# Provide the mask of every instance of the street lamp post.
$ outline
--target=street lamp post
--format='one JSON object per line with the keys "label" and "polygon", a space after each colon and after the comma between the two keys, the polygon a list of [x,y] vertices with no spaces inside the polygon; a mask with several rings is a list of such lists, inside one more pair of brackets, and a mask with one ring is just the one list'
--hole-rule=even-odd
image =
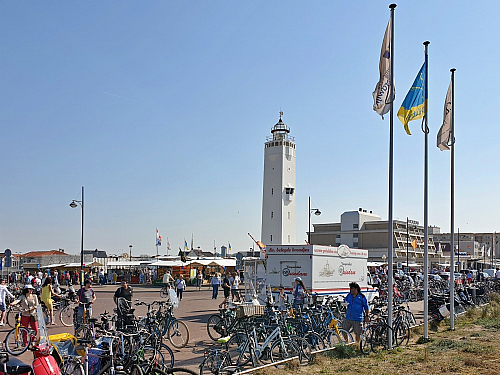
{"label": "street lamp post", "polygon": [[319,209],[315,208],[311,208],[311,199],[309,195],[309,201],[308,199],[309,205],[308,203],[309,211],[309,224],[308,239],[308,243],[310,246],[311,242],[311,238],[310,240],[311,232],[311,214],[314,212],[315,215],[317,216],[321,215],[321,211]]}
{"label": "street lamp post", "polygon": [[407,247],[406,249],[407,271],[409,274],[409,219],[407,216]]}
{"label": "street lamp post", "polygon": [[82,186],[82,201],[74,200],[70,203],[70,208],[74,208],[78,207],[77,203],[80,204],[82,210],[81,231],[81,259],[80,284],[83,289],[84,268],[84,187]]}

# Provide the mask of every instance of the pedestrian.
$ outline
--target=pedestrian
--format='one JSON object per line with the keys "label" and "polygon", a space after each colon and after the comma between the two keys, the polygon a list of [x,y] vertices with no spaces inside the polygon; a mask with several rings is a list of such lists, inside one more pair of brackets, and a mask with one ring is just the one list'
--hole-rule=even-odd
{"label": "pedestrian", "polygon": [[240,280],[240,279],[237,273],[233,272],[232,276],[229,279],[229,280],[231,287],[231,295],[234,303],[235,302],[240,302],[239,286]]}
{"label": "pedestrian", "polygon": [[[77,317],[79,322],[83,321],[84,311],[84,307],[86,308],[87,314],[86,318],[92,318],[92,309],[91,305],[95,302],[96,296],[92,288],[92,282],[89,278],[84,281],[84,287],[79,290],[76,296],[76,302],[79,302]],[[76,332],[77,327],[75,327]]]}
{"label": "pedestrian", "polygon": [[115,285],[116,285],[118,277],[116,271],[113,271],[112,278],[112,284]]}
{"label": "pedestrian", "polygon": [[221,283],[220,277],[218,273],[216,273],[212,276],[211,281],[211,285],[213,289],[212,299],[217,299],[218,295],[218,290]]}
{"label": "pedestrian", "polygon": [[197,270],[197,282],[198,290],[201,290],[201,287],[203,283],[203,274],[201,270]]}
{"label": "pedestrian", "polygon": [[225,274],[222,282],[222,286],[224,295],[224,299],[222,303],[219,306],[219,308],[225,308],[227,305],[231,291],[231,287],[229,279],[228,274]]}
{"label": "pedestrian", "polygon": [[71,276],[69,271],[66,271],[64,277],[65,283],[67,287],[70,285]]}
{"label": "pedestrian", "polygon": [[279,288],[279,293],[278,298],[276,302],[276,304],[279,310],[282,311],[286,310],[288,303],[288,298],[287,294],[286,294],[283,286],[281,284]]}
{"label": "pedestrian", "polygon": [[469,285],[472,283],[473,276],[471,271],[469,270],[468,270],[466,275],[467,281]]}
{"label": "pedestrian", "polygon": [[293,300],[293,308],[297,308],[298,306],[302,306],[305,302],[306,297],[308,296],[308,292],[301,278],[302,277],[296,277],[295,280],[295,285],[293,288],[293,292],[292,294],[294,299]]}
{"label": "pedestrian", "polygon": [[[342,328],[348,331],[352,328],[355,335],[356,342],[359,344],[362,330],[362,321],[368,321],[369,306],[366,297],[361,292],[360,286],[355,282],[351,282],[349,285],[350,291],[348,295],[344,298],[344,302],[348,304],[345,317],[342,323]],[[346,341],[347,337],[345,337]]]}
{"label": "pedestrian", "polygon": [[60,295],[56,293],[52,287],[52,281],[51,277],[47,276],[45,279],[44,283],[42,285],[41,296],[41,300],[45,305],[48,311],[49,311],[50,319],[50,324],[52,325],[56,325],[54,318],[53,303],[52,296],[55,296],[59,298],[61,297]]}
{"label": "pedestrian", "polygon": [[5,298],[7,294],[12,299],[16,298],[11,294],[8,289],[5,285],[5,281],[4,279],[0,279],[0,309],[1,313],[0,320],[0,326],[4,326],[4,322],[6,314],[6,307]]}
{"label": "pedestrian", "polygon": [[131,302],[133,297],[133,290],[131,286],[129,286],[128,281],[124,279],[124,280],[121,281],[121,287],[120,287],[116,290],[113,299],[116,305],[117,303],[118,298],[124,298],[128,301]]}
{"label": "pedestrian", "polygon": [[175,283],[176,286],[177,296],[180,302],[182,299],[183,291],[186,287],[186,285],[185,280],[184,280],[182,275],[178,275],[178,277]]}
{"label": "pedestrian", "polygon": [[[21,311],[21,325],[27,328],[31,327],[35,331],[34,335],[37,336],[38,334],[38,313],[37,315],[38,297],[34,293],[34,289],[32,285],[28,284],[24,288],[21,295],[17,300],[13,301],[10,305],[12,306],[20,303]],[[24,345],[27,345],[27,335],[23,333],[23,341]]]}
{"label": "pedestrian", "polygon": [[104,272],[102,268],[101,268],[98,273],[99,284],[102,285],[106,284],[105,283]]}

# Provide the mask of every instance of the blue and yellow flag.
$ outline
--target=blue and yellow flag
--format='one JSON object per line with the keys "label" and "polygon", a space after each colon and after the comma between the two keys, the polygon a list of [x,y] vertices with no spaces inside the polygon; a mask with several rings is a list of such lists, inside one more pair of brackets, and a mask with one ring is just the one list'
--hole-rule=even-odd
{"label": "blue and yellow flag", "polygon": [[187,251],[189,251],[189,248],[187,244],[187,242],[185,239],[184,249]]}
{"label": "blue and yellow flag", "polygon": [[397,114],[399,119],[403,123],[406,133],[411,136],[411,133],[408,124],[410,121],[422,118],[425,114],[427,106],[427,99],[425,91],[425,62],[424,62],[411,88],[405,98]]}

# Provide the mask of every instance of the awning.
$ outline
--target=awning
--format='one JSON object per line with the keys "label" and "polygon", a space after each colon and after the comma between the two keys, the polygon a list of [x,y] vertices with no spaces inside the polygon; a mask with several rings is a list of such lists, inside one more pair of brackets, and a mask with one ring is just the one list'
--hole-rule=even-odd
{"label": "awning", "polygon": [[172,259],[171,261],[165,260],[161,260],[156,262],[148,264],[148,267],[173,267],[188,266],[189,264],[189,262],[173,261]]}
{"label": "awning", "polygon": [[38,269],[39,264],[35,263],[23,263],[22,266],[25,269]]}
{"label": "awning", "polygon": [[110,267],[111,269],[117,267],[137,267],[143,265],[148,265],[152,262],[148,261],[119,261],[117,262],[108,262],[107,265],[108,270]]}
{"label": "awning", "polygon": [[212,266],[229,267],[235,267],[236,265],[236,259],[230,259],[220,258],[222,259],[213,260],[208,264]]}
{"label": "awning", "polygon": [[85,264],[85,267],[92,267],[103,266],[103,264],[96,261],[93,262],[89,264]]}
{"label": "awning", "polygon": [[81,263],[70,263],[66,264],[60,267],[63,268],[79,268],[81,267]]}
{"label": "awning", "polygon": [[65,265],[63,264],[52,264],[50,265],[49,265],[41,267],[43,269],[61,268]]}
{"label": "awning", "polygon": [[370,267],[379,267],[387,263],[375,262],[367,262],[367,266]]}

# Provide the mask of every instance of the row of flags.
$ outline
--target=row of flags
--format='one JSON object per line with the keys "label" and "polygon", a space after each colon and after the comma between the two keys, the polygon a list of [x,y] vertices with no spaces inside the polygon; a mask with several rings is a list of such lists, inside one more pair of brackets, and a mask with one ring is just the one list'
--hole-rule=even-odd
{"label": "row of flags", "polygon": [[[383,117],[383,116],[389,112],[391,103],[395,100],[395,87],[391,91],[391,83],[390,79],[391,75],[391,19],[390,19],[385,32],[381,50],[379,66],[379,80],[372,95],[374,100],[373,110]],[[398,117],[402,123],[407,134],[411,136],[411,132],[408,123],[426,116],[427,106],[427,93],[426,86],[427,82],[426,75],[426,62],[424,62],[402,104],[397,114]],[[452,88],[452,81],[450,83],[445,100],[443,122],[441,127],[437,135],[437,146],[441,151],[449,150],[451,130]]]}

